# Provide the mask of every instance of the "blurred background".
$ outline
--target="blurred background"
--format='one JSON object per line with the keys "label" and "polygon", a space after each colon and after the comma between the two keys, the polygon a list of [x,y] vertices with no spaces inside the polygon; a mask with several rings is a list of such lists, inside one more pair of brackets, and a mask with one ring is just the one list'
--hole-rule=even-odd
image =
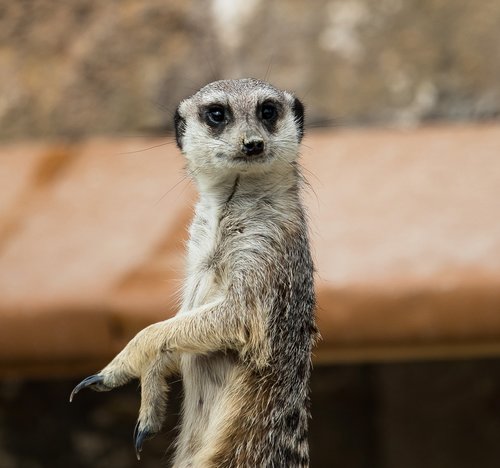
{"label": "blurred background", "polygon": [[305,104],[308,117],[301,161],[310,184],[305,197],[311,220],[311,234],[317,269],[318,319],[323,338],[315,353],[312,383],[311,466],[353,468],[486,468],[500,466],[500,0],[427,0],[271,0],[145,0],[0,1],[0,468],[168,466],[179,410],[182,386],[174,381],[164,432],[145,444],[141,462],[136,461],[131,440],[139,403],[139,389],[134,384],[107,394],[81,393],[70,406],[68,399],[72,386],[107,363],[141,327],[174,314],[183,273],[183,249],[196,191],[183,172],[183,160],[172,139],[172,116],[179,101],[212,80],[251,76],[295,92]]}

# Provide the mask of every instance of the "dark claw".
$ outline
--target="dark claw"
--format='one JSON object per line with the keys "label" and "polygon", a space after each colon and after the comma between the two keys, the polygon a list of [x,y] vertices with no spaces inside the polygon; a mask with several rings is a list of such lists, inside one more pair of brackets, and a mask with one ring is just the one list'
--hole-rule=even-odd
{"label": "dark claw", "polygon": [[94,389],[102,391],[107,389],[107,387],[103,385],[104,378],[98,374],[86,377],[83,381],[82,381],[75,387],[71,393],[69,401],[72,402],[74,396],[82,389],[89,387],[94,387]]}
{"label": "dark claw", "polygon": [[142,451],[142,447],[145,440],[151,439],[154,435],[154,434],[146,430],[139,430],[139,423],[138,421],[134,429],[134,436],[133,434],[136,456],[139,461],[140,459],[140,452]]}

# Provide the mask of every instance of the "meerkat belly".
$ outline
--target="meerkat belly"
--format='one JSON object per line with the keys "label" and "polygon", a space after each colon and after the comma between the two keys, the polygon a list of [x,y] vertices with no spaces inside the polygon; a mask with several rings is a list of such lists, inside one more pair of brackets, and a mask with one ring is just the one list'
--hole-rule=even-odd
{"label": "meerkat belly", "polygon": [[230,352],[218,352],[205,355],[198,355],[185,352],[181,358],[181,370],[183,377],[184,389],[183,428],[179,441],[178,463],[175,467],[202,466],[213,455],[221,429],[227,423],[235,409],[231,407],[231,390],[238,375],[242,373],[237,355]]}
{"label": "meerkat belly", "polygon": [[[229,390],[237,375],[241,372],[239,358],[235,352],[227,351],[219,351],[207,354],[183,353],[180,359],[180,366],[185,394],[183,412],[183,427],[179,439],[176,468],[204,466],[204,462],[212,456],[215,444],[215,439],[220,432],[220,427],[228,418],[229,407],[227,403]],[[216,245],[210,243],[203,249],[195,250],[190,252],[189,274],[185,285],[183,307],[179,313],[194,312],[198,308],[223,296],[223,283],[217,271],[218,267],[213,260]]]}

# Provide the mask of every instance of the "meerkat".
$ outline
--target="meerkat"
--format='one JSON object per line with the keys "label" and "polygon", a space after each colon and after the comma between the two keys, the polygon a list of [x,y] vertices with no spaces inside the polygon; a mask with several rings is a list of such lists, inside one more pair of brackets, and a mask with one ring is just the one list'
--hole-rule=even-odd
{"label": "meerkat", "polygon": [[318,336],[314,315],[315,298],[307,222],[301,199],[301,191],[304,181],[298,160],[304,129],[304,106],[293,94],[256,79],[214,81],[180,103],[174,118],[177,145],[186,158],[188,171],[197,185],[199,196],[187,246],[187,271],[180,310],[173,318],[146,327],[100,372],[83,380],[73,391],[70,399],[83,388],[106,391],[140,378],[141,406],[135,432],[135,446],[138,459],[144,441],[161,430],[167,402],[167,377],[178,372],[182,376],[184,391],[182,420],[173,462],[174,468],[199,467],[309,467],[308,443],[309,387],[312,348]]}

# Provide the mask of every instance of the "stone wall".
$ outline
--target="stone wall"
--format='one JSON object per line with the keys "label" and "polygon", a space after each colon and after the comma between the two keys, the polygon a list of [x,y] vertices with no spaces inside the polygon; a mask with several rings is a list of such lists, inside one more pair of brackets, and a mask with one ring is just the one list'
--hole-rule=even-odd
{"label": "stone wall", "polygon": [[138,133],[163,132],[171,128],[171,112],[181,97],[188,95],[202,84],[215,79],[250,75],[268,79],[276,84],[296,91],[308,104],[310,125],[389,124],[413,124],[432,119],[473,119],[496,118],[500,110],[500,3],[496,0],[386,0],[375,2],[368,0],[254,0],[243,2],[228,0],[124,0],[120,1],[76,0],[55,3],[48,0],[29,0],[22,2],[3,2],[0,6],[0,138],[73,137],[96,133]]}

